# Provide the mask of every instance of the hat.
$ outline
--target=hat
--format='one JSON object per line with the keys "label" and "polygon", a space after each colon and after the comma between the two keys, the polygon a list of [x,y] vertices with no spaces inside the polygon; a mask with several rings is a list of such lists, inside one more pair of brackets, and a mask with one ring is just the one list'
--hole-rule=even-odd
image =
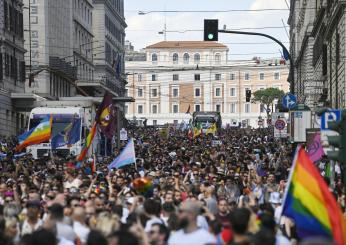
{"label": "hat", "polygon": [[129,197],[126,202],[127,203],[133,205],[134,201],[134,197]]}
{"label": "hat", "polygon": [[39,200],[31,200],[27,202],[26,205],[27,208],[31,207],[35,207],[40,208],[41,206],[41,204]]}
{"label": "hat", "polygon": [[273,204],[281,204],[280,193],[278,192],[274,192],[270,193],[270,195],[269,202]]}
{"label": "hat", "polygon": [[152,172],[149,172],[148,176],[156,177],[156,173],[154,171],[150,171]]}

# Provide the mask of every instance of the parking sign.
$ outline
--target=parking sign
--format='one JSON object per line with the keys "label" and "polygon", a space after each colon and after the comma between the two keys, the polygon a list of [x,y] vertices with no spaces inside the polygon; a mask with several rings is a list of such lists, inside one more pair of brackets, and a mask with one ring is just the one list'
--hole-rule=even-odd
{"label": "parking sign", "polygon": [[341,110],[332,109],[322,114],[321,119],[321,131],[325,130],[329,130],[328,127],[328,122],[339,121],[341,118]]}

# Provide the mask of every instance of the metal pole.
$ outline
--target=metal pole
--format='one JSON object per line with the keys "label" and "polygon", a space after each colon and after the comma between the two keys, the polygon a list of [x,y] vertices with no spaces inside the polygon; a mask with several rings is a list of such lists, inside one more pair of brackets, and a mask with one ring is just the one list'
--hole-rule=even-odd
{"label": "metal pole", "polygon": [[31,0],[28,0],[29,4],[28,14],[29,18],[29,46],[30,44],[29,51],[29,64],[30,68],[29,69],[30,73],[29,74],[33,73],[32,72],[32,52],[31,35]]}
{"label": "metal pole", "polygon": [[121,146],[120,148],[120,127],[121,127],[120,123],[120,119],[121,115],[120,110],[121,109],[117,108],[117,147],[120,151]]}
{"label": "metal pole", "polygon": [[278,44],[284,49],[282,50],[288,54],[288,58],[290,62],[290,72],[291,76],[290,83],[290,90],[293,94],[294,92],[294,65],[293,60],[290,54],[285,46],[280,41],[273,37],[269,35],[263,33],[251,32],[238,31],[222,30],[218,30],[218,32],[223,33],[237,34],[246,35],[262,36],[268,38],[272,40]]}

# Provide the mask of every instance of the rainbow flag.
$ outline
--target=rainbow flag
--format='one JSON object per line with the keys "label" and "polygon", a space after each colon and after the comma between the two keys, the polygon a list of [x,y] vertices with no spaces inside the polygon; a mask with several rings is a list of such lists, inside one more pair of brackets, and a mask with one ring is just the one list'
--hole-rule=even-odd
{"label": "rainbow flag", "polygon": [[41,142],[49,141],[51,136],[52,120],[52,116],[48,116],[44,118],[43,118],[41,122],[35,127],[24,133],[18,137],[19,143],[15,149],[15,151],[20,151],[28,146],[43,143]]}
{"label": "rainbow flag", "polygon": [[299,145],[295,156],[290,174],[289,181],[284,198],[282,215],[292,218],[296,225],[298,234],[300,238],[312,237],[314,236],[325,237],[329,239],[334,240],[335,244],[342,245],[346,244],[346,220],[343,216],[342,212],[319,172],[312,162],[303,148]]}
{"label": "rainbow flag", "polygon": [[128,140],[128,142],[124,149],[122,151],[108,166],[108,168],[109,170],[113,168],[119,168],[135,163],[136,160],[135,155],[134,142],[132,138]]}
{"label": "rainbow flag", "polygon": [[78,156],[77,159],[77,161],[83,161],[83,160],[87,154],[90,146],[93,140],[96,133],[97,126],[97,122],[94,122],[94,123],[87,137],[83,148],[81,152]]}

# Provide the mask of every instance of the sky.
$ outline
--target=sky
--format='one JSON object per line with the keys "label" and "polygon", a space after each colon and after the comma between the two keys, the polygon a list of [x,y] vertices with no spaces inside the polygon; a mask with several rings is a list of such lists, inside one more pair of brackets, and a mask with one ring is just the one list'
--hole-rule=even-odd
{"label": "sky", "polygon": [[[260,32],[271,35],[283,42],[287,49],[289,48],[288,37],[284,25],[287,26],[287,20],[289,15],[289,11],[286,3],[290,0],[124,0],[125,8],[125,16],[128,27],[126,29],[126,40],[130,41],[137,51],[151,44],[165,40],[163,35],[157,32],[164,30],[164,24],[166,19],[167,33],[167,41],[180,40],[180,41],[195,40],[193,41],[203,40],[203,19],[219,19],[219,30],[225,25],[227,29]],[[219,42],[226,44],[229,48],[229,60],[239,60],[250,59],[255,56],[265,58],[280,57],[281,47],[272,41],[263,37],[219,33]],[[153,12],[145,15],[138,15],[138,11],[158,11],[167,10],[196,11],[251,10],[257,10],[259,9],[285,9],[278,11],[227,12],[191,13],[184,12],[178,13]],[[242,29],[244,28],[258,28],[256,29]],[[288,32],[290,28],[286,27]]]}

